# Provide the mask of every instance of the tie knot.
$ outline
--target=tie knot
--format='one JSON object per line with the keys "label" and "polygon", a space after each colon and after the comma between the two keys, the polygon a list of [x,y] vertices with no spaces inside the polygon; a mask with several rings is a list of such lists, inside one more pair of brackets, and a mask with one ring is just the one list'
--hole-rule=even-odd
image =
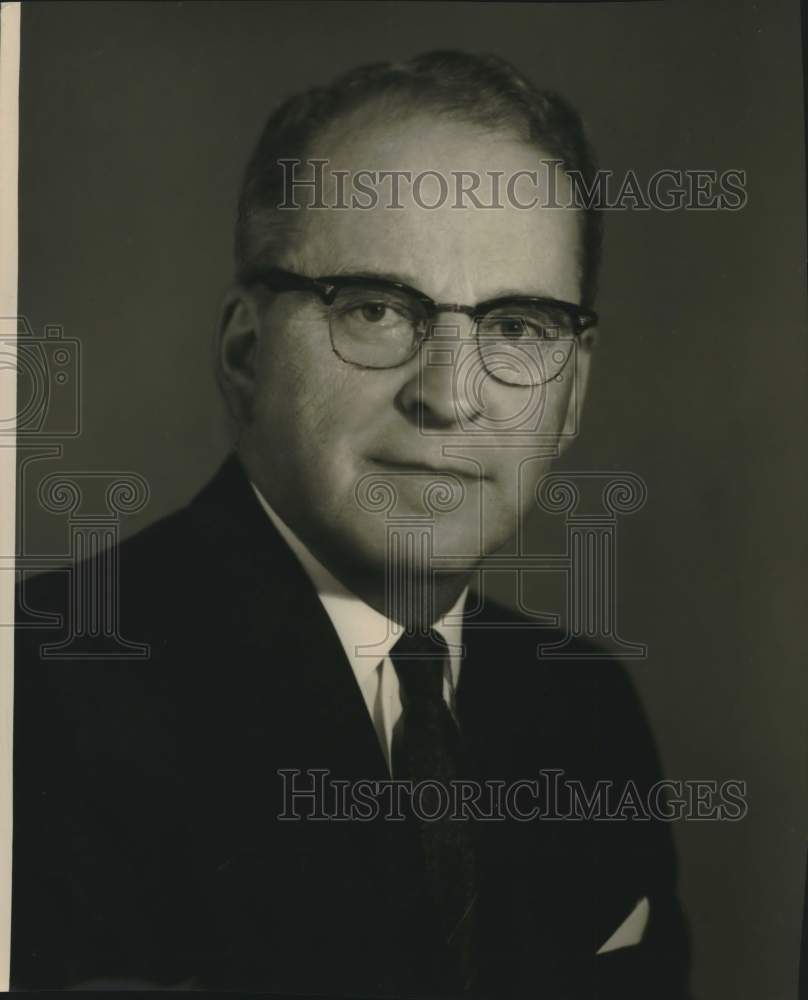
{"label": "tie knot", "polygon": [[448,648],[444,639],[434,629],[424,633],[404,633],[392,648],[390,656],[406,699],[422,698],[439,701],[443,700],[443,682],[445,666],[448,659]]}

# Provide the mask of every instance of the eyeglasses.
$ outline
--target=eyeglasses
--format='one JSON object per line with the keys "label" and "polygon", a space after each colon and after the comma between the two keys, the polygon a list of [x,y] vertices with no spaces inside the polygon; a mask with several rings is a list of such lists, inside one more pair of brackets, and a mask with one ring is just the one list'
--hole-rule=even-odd
{"label": "eyeglasses", "polygon": [[515,386],[539,386],[557,377],[570,359],[577,336],[597,323],[597,314],[572,303],[549,298],[514,296],[491,299],[473,306],[437,303],[422,292],[403,283],[358,274],[311,278],[278,269],[253,274],[246,283],[257,283],[276,293],[293,291],[316,294],[327,307],[332,348],[341,361],[364,369],[389,369],[399,367],[414,357],[441,314],[458,313],[471,317],[479,357],[487,373],[502,383]]}

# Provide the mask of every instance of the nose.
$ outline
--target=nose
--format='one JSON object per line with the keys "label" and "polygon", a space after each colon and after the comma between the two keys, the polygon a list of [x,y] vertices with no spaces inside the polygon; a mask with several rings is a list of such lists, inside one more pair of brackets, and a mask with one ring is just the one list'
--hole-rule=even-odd
{"label": "nose", "polygon": [[473,322],[469,317],[451,312],[436,318],[415,359],[416,363],[409,378],[399,392],[397,403],[402,412],[418,427],[430,430],[451,429],[478,418],[482,411],[482,400],[474,387],[479,388],[479,378],[475,378],[475,365],[480,364],[473,335]]}

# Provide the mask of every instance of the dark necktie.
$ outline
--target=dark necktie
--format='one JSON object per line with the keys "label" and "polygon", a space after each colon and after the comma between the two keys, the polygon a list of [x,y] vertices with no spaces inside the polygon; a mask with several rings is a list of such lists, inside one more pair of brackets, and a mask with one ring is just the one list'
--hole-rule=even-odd
{"label": "dark necktie", "polygon": [[[438,782],[451,792],[451,782],[463,774],[461,733],[443,697],[444,672],[448,663],[448,648],[440,635],[433,630],[425,634],[404,634],[390,653],[399,680],[403,714],[394,728],[391,753],[394,778],[413,782]],[[419,808],[413,818],[419,827],[428,885],[434,900],[447,949],[461,990],[471,990],[475,973],[474,934],[477,889],[477,874],[472,830],[468,819],[452,817],[451,808],[435,820],[423,818],[440,812],[441,796],[437,790],[426,785],[418,799]]]}

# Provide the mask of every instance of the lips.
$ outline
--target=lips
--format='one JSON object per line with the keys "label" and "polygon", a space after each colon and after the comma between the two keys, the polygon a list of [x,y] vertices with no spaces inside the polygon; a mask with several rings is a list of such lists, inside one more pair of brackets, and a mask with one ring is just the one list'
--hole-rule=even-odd
{"label": "lips", "polygon": [[469,481],[476,482],[487,477],[474,471],[468,466],[462,466],[444,462],[433,464],[422,459],[395,458],[381,457],[371,457],[370,462],[381,470],[396,473],[407,472],[434,475],[451,475]]}

